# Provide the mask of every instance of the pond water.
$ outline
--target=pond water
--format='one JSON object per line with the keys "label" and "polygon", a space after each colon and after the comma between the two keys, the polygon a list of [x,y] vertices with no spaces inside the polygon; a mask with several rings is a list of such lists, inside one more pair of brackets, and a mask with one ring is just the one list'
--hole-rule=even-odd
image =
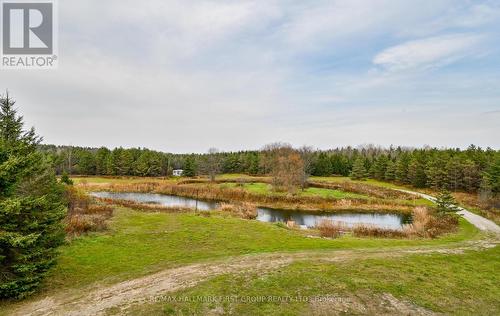
{"label": "pond water", "polygon": [[[323,219],[327,219],[335,221],[341,221],[350,226],[358,224],[366,224],[389,229],[401,229],[404,224],[411,222],[411,217],[405,215],[389,213],[385,214],[377,213],[356,213],[352,212],[344,213],[315,213],[300,211],[294,211],[263,208],[258,208],[258,213],[257,220],[264,222],[282,222],[293,221],[298,225],[305,227],[313,227]],[[150,193],[134,193],[112,192],[92,192],[91,195],[96,197],[114,199],[134,201],[140,203],[153,204],[170,207],[182,207],[191,208],[206,211],[218,208],[218,203],[214,201],[209,201],[199,200],[192,198],[169,195]]]}
{"label": "pond water", "polygon": [[351,227],[358,224],[362,224],[373,225],[381,228],[392,229],[401,229],[403,225],[411,222],[411,217],[403,215],[390,213],[383,214],[379,213],[355,213],[351,212],[341,213],[315,213],[298,211],[278,210],[263,208],[259,208],[257,220],[265,222],[281,222],[294,221],[296,225],[309,227],[313,227],[322,220],[326,219],[334,221],[340,221]]}
{"label": "pond water", "polygon": [[139,203],[152,204],[169,207],[184,207],[207,211],[208,210],[212,210],[217,208],[218,204],[217,202],[196,200],[196,199],[177,196],[151,193],[135,193],[113,192],[92,192],[90,195],[101,198],[106,198],[120,200],[127,200],[137,202]]}

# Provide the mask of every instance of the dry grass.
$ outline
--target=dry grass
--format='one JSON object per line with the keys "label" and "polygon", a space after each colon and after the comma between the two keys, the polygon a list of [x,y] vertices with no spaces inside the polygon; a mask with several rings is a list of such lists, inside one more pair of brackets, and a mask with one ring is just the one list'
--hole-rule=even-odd
{"label": "dry grass", "polygon": [[270,184],[271,180],[267,177],[251,177],[247,176],[247,177],[219,179],[213,180],[215,181],[210,181],[210,179],[204,178],[191,178],[179,180],[177,183],[180,184],[193,184],[214,183],[218,184],[229,183],[237,183],[242,185],[246,183],[266,183]]}
{"label": "dry grass", "polygon": [[326,219],[322,219],[316,226],[319,232],[320,236],[325,237],[332,238],[336,238],[340,237],[343,233],[349,230],[349,229],[346,225],[346,224],[340,221],[334,221]]}
{"label": "dry grass", "polygon": [[92,231],[99,231],[107,229],[106,220],[113,216],[113,208],[107,205],[98,204],[95,200],[90,197],[83,191],[68,185],[66,193],[68,204],[68,213],[65,222],[65,227],[66,233],[70,236],[80,235]]}
{"label": "dry grass", "polygon": [[204,200],[213,200],[233,203],[237,201],[242,202],[249,202],[264,207],[270,207],[294,210],[315,211],[344,211],[369,212],[388,212],[410,214],[413,207],[400,201],[380,199],[339,199],[314,196],[282,195],[254,193],[239,187],[221,187],[217,185],[203,184],[181,184],[150,182],[142,183],[93,185],[82,185],[81,187],[88,191],[96,191],[129,192],[156,193],[196,198]]}
{"label": "dry grass", "polygon": [[246,202],[242,202],[244,203],[221,203],[220,206],[220,210],[224,212],[226,212],[234,216],[239,217],[245,219],[253,219],[257,218],[257,208],[254,204]]}
{"label": "dry grass", "polygon": [[318,181],[309,181],[308,184],[311,187],[322,188],[326,189],[339,190],[346,192],[348,192],[366,195],[382,199],[401,199],[410,200],[419,199],[416,196],[406,193],[386,188],[371,185],[348,181],[346,181],[335,183],[330,183]]}
{"label": "dry grass", "polygon": [[404,230],[400,230],[388,229],[378,227],[371,225],[360,224],[353,227],[352,231],[354,236],[359,237],[365,237],[388,238],[408,238],[407,234]]}
{"label": "dry grass", "polygon": [[[109,205],[117,205],[140,211],[161,212],[173,213],[177,213],[181,212],[186,213],[195,211],[191,208],[185,207],[177,207],[179,206],[173,207],[163,206],[155,204],[150,204],[137,202],[129,200],[116,199],[104,198],[94,198],[101,202],[105,203]],[[210,213],[208,212],[199,212],[202,213]]]}
{"label": "dry grass", "polygon": [[500,197],[486,194],[478,193],[474,193],[456,192],[452,194],[456,200],[461,204],[473,209],[475,211],[480,215],[485,217],[491,220],[500,225]]}
{"label": "dry grass", "polygon": [[426,207],[417,207],[413,212],[413,222],[410,224],[404,225],[402,230],[385,229],[369,225],[358,225],[353,228],[353,235],[359,237],[372,237],[395,238],[435,238],[441,235],[454,232],[458,229],[458,220],[456,216],[448,214],[440,216],[431,215]]}

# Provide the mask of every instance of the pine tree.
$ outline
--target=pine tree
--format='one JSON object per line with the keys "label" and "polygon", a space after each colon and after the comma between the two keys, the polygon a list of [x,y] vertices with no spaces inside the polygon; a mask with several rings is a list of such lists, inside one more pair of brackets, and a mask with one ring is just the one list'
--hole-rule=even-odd
{"label": "pine tree", "polygon": [[14,102],[7,96],[0,98],[1,107],[0,112],[0,298],[20,298],[28,295],[36,289],[51,266],[55,263],[56,249],[64,241],[64,231],[61,222],[65,214],[65,208],[62,202],[63,188],[58,182],[47,158],[42,153],[37,151],[37,146],[41,139],[37,137],[33,129],[25,131],[22,117],[18,116],[14,107]]}
{"label": "pine tree", "polygon": [[454,213],[458,211],[455,200],[449,191],[445,190],[440,193],[437,198],[436,203],[436,208],[438,212],[438,213],[443,214],[450,213]]}
{"label": "pine tree", "polygon": [[364,164],[365,162],[363,158],[361,157],[360,157],[356,159],[354,163],[353,168],[350,175],[351,179],[356,180],[361,180],[365,179],[366,175],[366,169]]}
{"label": "pine tree", "polygon": [[384,176],[385,180],[391,181],[395,180],[396,170],[396,166],[390,159],[387,164],[386,171]]}
{"label": "pine tree", "polygon": [[192,177],[196,176],[196,164],[195,159],[193,155],[190,155],[185,159],[183,175],[188,177]]}
{"label": "pine tree", "polygon": [[259,172],[259,155],[256,153],[251,153],[249,160],[250,158],[249,168],[248,170],[251,175],[257,175]]}
{"label": "pine tree", "polygon": [[322,152],[318,155],[318,158],[314,165],[313,170],[313,175],[318,176],[330,176],[331,174],[331,167],[332,169],[331,161],[326,153]]}
{"label": "pine tree", "polygon": [[396,162],[396,180],[399,182],[404,183],[408,183],[408,167],[409,163],[407,155],[402,154],[404,155],[401,155]]}
{"label": "pine tree", "polygon": [[104,175],[108,174],[107,170],[108,168],[107,164],[110,153],[109,149],[105,148],[106,147],[102,147],[97,150],[95,159],[96,161],[96,174],[99,175]]}
{"label": "pine tree", "polygon": [[483,185],[483,187],[487,187],[486,186],[490,189],[493,194],[498,195],[500,194],[500,154],[499,156],[498,153],[496,158],[489,167],[484,174]]}
{"label": "pine tree", "polygon": [[63,172],[61,176],[61,178],[60,182],[68,185],[73,185],[73,180],[71,180],[67,173],[68,172]]}
{"label": "pine tree", "polygon": [[382,180],[385,178],[385,174],[387,169],[388,164],[388,160],[387,156],[383,155],[376,160],[376,161],[373,168],[374,168],[373,175],[376,179]]}
{"label": "pine tree", "polygon": [[425,187],[426,183],[427,183],[427,179],[425,171],[425,164],[422,160],[422,157],[414,157],[410,162],[409,166],[408,167],[408,179],[411,184],[416,187]]}
{"label": "pine tree", "polygon": [[441,190],[441,189],[449,187],[448,183],[448,179],[446,169],[446,160],[441,157],[437,157],[429,161],[427,165],[426,173],[427,177],[427,185],[431,187],[436,190]]}
{"label": "pine tree", "polygon": [[460,189],[463,188],[463,183],[462,164],[459,158],[457,157],[453,157],[453,158],[449,160],[446,166],[448,183],[451,190],[455,191]]}

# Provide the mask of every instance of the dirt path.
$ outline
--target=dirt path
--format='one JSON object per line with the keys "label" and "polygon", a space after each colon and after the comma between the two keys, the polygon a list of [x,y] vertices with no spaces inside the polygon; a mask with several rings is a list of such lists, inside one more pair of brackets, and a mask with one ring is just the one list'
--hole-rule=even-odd
{"label": "dirt path", "polygon": [[[461,215],[468,221],[479,229],[483,231],[494,232],[492,233],[500,234],[500,227],[494,222],[483,217],[473,213],[462,207],[458,207],[459,211],[456,213]],[[422,193],[406,190],[399,189],[395,189],[395,190],[406,193],[419,196],[435,203],[437,199],[435,197]]]}
{"label": "dirt path", "polygon": [[230,273],[246,273],[253,272],[266,273],[300,260],[318,260],[336,262],[349,260],[385,257],[398,257],[410,254],[450,253],[458,254],[468,250],[479,250],[494,247],[500,242],[498,238],[464,242],[457,246],[405,248],[384,250],[315,251],[311,252],[262,254],[237,257],[205,264],[196,264],[167,270],[143,277],[109,286],[93,286],[75,293],[67,292],[62,293],[36,301],[24,304],[13,311],[11,315],[103,315],[110,309],[124,311],[131,306],[153,301],[166,294],[190,287],[218,275]]}

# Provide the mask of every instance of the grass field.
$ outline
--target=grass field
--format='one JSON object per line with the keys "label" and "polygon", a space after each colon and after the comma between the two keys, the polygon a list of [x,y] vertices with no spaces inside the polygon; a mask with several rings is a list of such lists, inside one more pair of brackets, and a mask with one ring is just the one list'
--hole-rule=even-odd
{"label": "grass field", "polygon": [[[470,252],[464,255],[447,254],[415,255],[402,258],[369,259],[336,263],[313,262],[309,261],[296,263],[268,274],[235,275],[229,274],[217,277],[190,289],[168,294],[168,297],[192,299],[189,303],[181,302],[160,302],[131,310],[128,314],[137,315],[145,313],[152,315],[201,315],[216,311],[241,315],[323,315],[334,312],[341,314],[381,314],[385,312],[382,298],[388,294],[410,305],[416,305],[429,311],[448,314],[473,315],[495,315],[499,312],[500,282],[500,260],[500,247],[481,252]],[[267,298],[258,302],[249,302],[250,298],[261,298],[262,296],[278,298],[291,298],[297,301],[278,301]],[[316,304],[312,302],[314,298],[334,298],[331,302]],[[219,298],[219,301],[204,302],[199,298]],[[295,299],[299,297],[307,297],[308,301]],[[232,301],[222,298],[233,297]]]}
{"label": "grass field", "polygon": [[481,237],[476,229],[466,222],[462,220],[459,233],[433,240],[413,240],[356,238],[347,236],[335,240],[311,238],[306,237],[303,231],[289,230],[273,224],[219,216],[204,217],[197,214],[162,213],[151,213],[136,211],[124,208],[117,208],[109,232],[95,233],[80,237],[63,246],[58,264],[47,280],[43,290],[45,294],[51,291],[63,289],[78,288],[98,281],[102,283],[111,283],[136,277],[167,268],[191,263],[244,254],[271,252],[290,252],[302,250],[343,249],[443,245]]}
{"label": "grass field", "polygon": [[[365,199],[369,197],[366,195],[358,194],[337,190],[318,188],[308,188],[303,191],[299,191],[297,192],[299,196],[318,196],[324,198],[334,198],[338,199],[349,198],[358,198]],[[287,193],[285,192],[274,192],[271,185],[266,183],[247,183],[240,185],[236,183],[224,183],[219,185],[222,187],[241,187],[253,193],[262,194],[266,194],[270,195],[273,194],[282,195]]]}

